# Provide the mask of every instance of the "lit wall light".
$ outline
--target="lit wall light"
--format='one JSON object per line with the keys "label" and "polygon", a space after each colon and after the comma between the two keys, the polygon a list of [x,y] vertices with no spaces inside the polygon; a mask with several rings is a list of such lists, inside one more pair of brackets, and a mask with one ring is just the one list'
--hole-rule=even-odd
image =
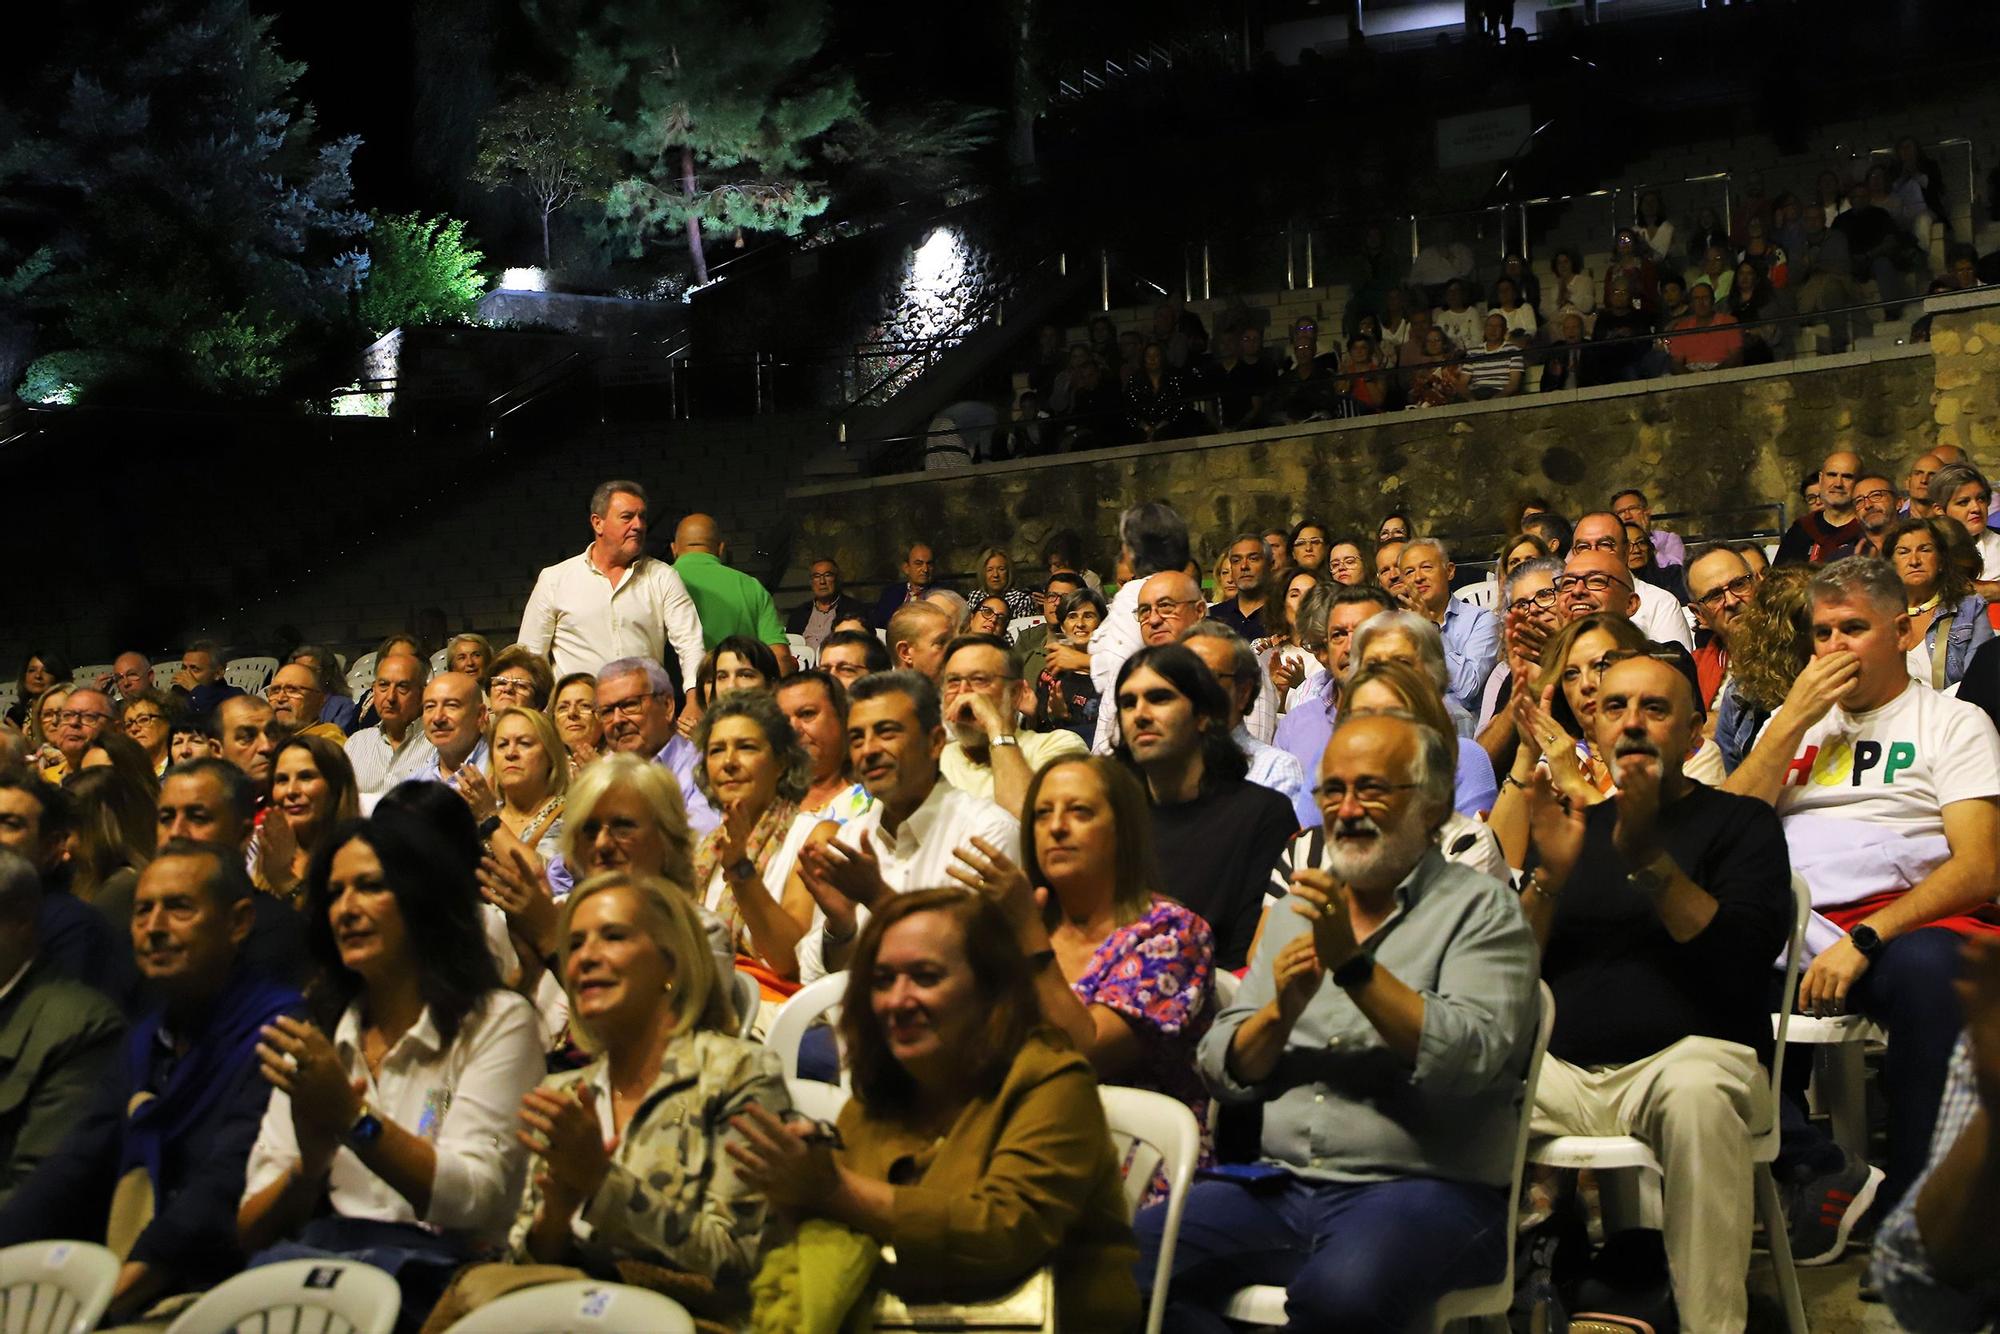
{"label": "lit wall light", "polygon": [[510,291],[542,292],[548,290],[547,272],[540,267],[515,267],[504,270],[497,290]]}

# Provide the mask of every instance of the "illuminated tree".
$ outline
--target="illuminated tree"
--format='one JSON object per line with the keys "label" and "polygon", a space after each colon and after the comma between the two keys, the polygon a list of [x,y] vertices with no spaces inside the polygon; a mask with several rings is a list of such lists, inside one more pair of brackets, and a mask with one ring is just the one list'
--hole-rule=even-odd
{"label": "illuminated tree", "polygon": [[583,90],[538,85],[495,107],[481,127],[473,178],[486,184],[514,188],[532,201],[540,212],[545,267],[551,263],[550,222],[553,214],[580,198],[601,198],[618,171],[618,160],[607,135],[610,127],[596,99]]}
{"label": "illuminated tree", "polygon": [[399,326],[462,320],[470,316],[486,287],[479,270],[484,255],[465,244],[464,222],[441,217],[429,219],[413,214],[378,218],[370,239],[368,271],[360,292],[358,312],[364,325],[377,336]]}

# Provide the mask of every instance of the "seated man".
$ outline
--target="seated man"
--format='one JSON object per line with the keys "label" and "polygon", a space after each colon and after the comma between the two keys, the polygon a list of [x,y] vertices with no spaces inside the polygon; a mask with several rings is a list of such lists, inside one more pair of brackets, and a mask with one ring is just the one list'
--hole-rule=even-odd
{"label": "seated man", "polygon": [[173,675],[171,688],[185,696],[189,712],[195,717],[209,717],[224,700],[245,693],[224,679],[220,646],[209,640],[198,640],[191,644],[182,654],[180,670]]}
{"label": "seated man", "polygon": [[[1314,1331],[1424,1329],[1441,1294],[1498,1278],[1512,1237],[1512,1148],[1537,1012],[1535,940],[1507,888],[1486,875],[1446,862],[1433,840],[1451,809],[1452,760],[1446,738],[1399,716],[1375,715],[1342,721],[1318,770],[1320,799],[1331,804],[1330,870],[1297,869],[1292,897],[1269,918],[1236,1000],[1221,1012],[1198,1049],[1203,1081],[1225,1102],[1261,1104],[1264,1181],[1200,1180],[1189,1195],[1173,1262],[1169,1329],[1225,1331],[1217,1306],[1245,1284],[1285,1285],[1289,1328]],[[1166,1209],[1155,1205],[1137,1218],[1140,1284],[1152,1285]]]}
{"label": "seated man", "polygon": [[1807,481],[1818,489],[1818,508],[1811,508],[1792,523],[1780,541],[1774,563],[1781,564],[1792,562],[1815,564],[1831,560],[1839,549],[1852,546],[1861,536],[1861,527],[1855,501],[1855,486],[1864,467],[1859,456],[1851,451],[1837,450],[1827,456],[1819,472]]}
{"label": "seated man", "polygon": [[1244,722],[1264,683],[1256,655],[1246,640],[1227,625],[1215,620],[1204,620],[1182,631],[1179,640],[1203,661],[1229,701],[1229,733],[1250,764],[1246,777],[1252,783],[1272,790],[1291,802],[1302,828],[1317,822],[1317,812],[1301,764],[1290,752],[1255,739]]}
{"label": "seated man", "polygon": [[967,634],[952,640],[945,650],[941,691],[943,718],[953,737],[939,757],[939,769],[954,788],[995,802],[1004,812],[1019,815],[1033,774],[1059,755],[1088,752],[1079,735],[1065,728],[1041,733],[1022,728],[1023,707],[1032,703],[1032,686],[1022,679],[1013,651],[997,636]]}
{"label": "seated man", "polygon": [[1228,569],[1236,591],[1234,597],[1218,602],[1208,609],[1208,616],[1226,625],[1247,640],[1262,639],[1268,634],[1264,616],[1270,611],[1274,624],[1281,609],[1270,607],[1272,586],[1269,557],[1261,537],[1253,533],[1243,533],[1233,539],[1225,554]]}
{"label": "seated man", "polygon": [[[484,736],[489,713],[483,693],[476,679],[458,671],[443,671],[434,676],[423,689],[421,709],[425,737],[433,749],[428,762],[412,776],[421,780],[442,782],[456,789],[460,771],[468,766],[483,766],[489,753]],[[606,717],[606,743],[610,749],[610,725],[600,702],[600,717]]]}
{"label": "seated man", "polygon": [[1014,858],[1019,856],[1020,834],[1017,817],[988,800],[957,789],[942,777],[938,760],[947,742],[939,697],[929,680],[910,671],[874,674],[857,683],[848,698],[847,741],[852,768],[875,801],[863,813],[847,821],[835,841],[808,844],[800,853],[800,873],[821,911],[797,949],[801,983],[844,969],[866,911],[884,895],[954,883],[948,873],[958,849],[979,837]]}
{"label": "seated man", "polygon": [[1144,648],[1125,662],[1115,688],[1119,744],[1114,754],[1142,777],[1152,810],[1163,892],[1205,919],[1214,930],[1217,967],[1242,968],[1258,926],[1270,866],[1298,827],[1298,816],[1284,796],[1246,780],[1247,760],[1230,736],[1228,699],[1203,662],[1182,645],[1166,644]]}
{"label": "seated man", "polygon": [[359,711],[357,704],[348,694],[340,668],[340,660],[331,649],[322,644],[299,644],[290,654],[286,662],[302,664],[317,673],[323,700],[317,720],[338,727],[344,734],[351,730],[357,720]]}
{"label": "seated man", "polygon": [[327,697],[316,668],[295,660],[279,668],[266,688],[265,697],[271,708],[274,720],[291,734],[323,737],[338,746],[345,746],[346,734],[340,726],[320,720]]}
{"label": "seated man", "polygon": [[239,694],[224,700],[217,710],[212,728],[218,756],[237,767],[252,782],[260,801],[268,796],[272,777],[273,750],[286,733],[282,726],[276,725],[272,706],[254,695]]}
{"label": "seated man", "polygon": [[721,824],[721,817],[694,781],[694,767],[699,758],[691,741],[679,733],[674,723],[683,700],[680,684],[660,662],[643,658],[626,658],[605,664],[597,677],[597,709],[604,726],[605,751],[629,753],[656,763],[672,773],[681,790],[692,835],[698,840]]}
{"label": "seated man", "polygon": [[[1693,652],[1693,638],[1680,604],[1672,593],[1654,584],[1634,578],[1629,567],[1630,541],[1623,521],[1607,510],[1585,515],[1577,521],[1565,565],[1567,571],[1585,573],[1597,569],[1624,572],[1622,582],[1631,589],[1630,605],[1615,605],[1601,598],[1592,599],[1597,605],[1572,609],[1573,598],[1566,591],[1564,598],[1565,621],[1594,610],[1622,611],[1652,641],[1677,643]],[[1585,558],[1610,556],[1610,563]],[[1566,589],[1566,583],[1559,580],[1558,589]]]}
{"label": "seated man", "polygon": [[837,630],[828,637],[821,649],[820,668],[828,672],[846,689],[861,677],[874,672],[891,670],[892,663],[885,645],[872,631],[858,630]]}
{"label": "seated man", "polygon": [[[1793,865],[1812,887],[1816,917],[1806,936],[1810,964],[1799,982],[1798,1008],[1812,1014],[1863,1013],[1890,1035],[1882,1082],[1890,1122],[1885,1207],[1893,1207],[1924,1164],[1960,1020],[1951,985],[1961,935],[2000,931],[1993,905],[2000,834],[2000,737],[1982,710],[1912,682],[1901,645],[1910,628],[1901,581],[1886,560],[1855,556],[1826,567],[1809,584],[1815,653],[1725,788],[1769,802],[1783,820]],[[1876,1194],[1880,1170],[1847,1160],[1842,1150],[1811,1129],[1789,1096],[1784,1107],[1788,1141],[1780,1165],[1800,1183],[1792,1228],[1795,1260],[1808,1265],[1837,1259],[1853,1226]]]}
{"label": "seated man", "polygon": [[[141,1317],[165,1297],[198,1291],[236,1273],[243,1265],[235,1226],[247,1159],[268,1102],[269,1086],[259,1075],[255,1052],[261,1026],[302,1008],[298,993],[241,965],[241,950],[251,930],[253,892],[236,848],[170,839],[140,877],[131,925],[133,948],[159,1008],[145,1015],[58,1152],[41,1165],[0,1209],[0,1245],[59,1238],[101,1239],[125,1256],[105,1323],[114,1324]],[[115,1188],[120,1199],[147,1206],[131,1214],[111,1208]],[[107,1214],[121,1233],[106,1236]],[[162,1322],[177,1307],[152,1313]]]}
{"label": "seated man", "polygon": [[1753,1202],[1751,1141],[1773,1123],[1768,1067],[1773,1055],[1766,973],[1787,942],[1793,911],[1785,838],[1773,812],[1756,800],[1705,787],[1682,772],[1702,717],[1695,682],[1672,658],[1641,655],[1620,660],[1602,674],[1593,724],[1597,751],[1615,761],[1619,788],[1614,798],[1584,809],[1562,800],[1543,773],[1530,790],[1533,863],[1520,904],[1542,947],[1542,974],[1556,996],[1556,1023],[1537,1089],[1534,1130],[1539,1135],[1635,1136],[1652,1147],[1664,1170],[1664,1233],[1675,1303],[1686,1330],[1740,1330],[1745,1327]]}
{"label": "seated man", "polygon": [[1481,690],[1497,662],[1500,648],[1500,623],[1493,613],[1452,596],[1451,581],[1456,568],[1443,542],[1425,535],[1406,542],[1398,559],[1402,601],[1410,608],[1440,628],[1448,676],[1446,697],[1468,713],[1478,709]]}
{"label": "seated man", "polygon": [[420,775],[437,755],[421,723],[422,697],[428,674],[427,665],[410,652],[396,652],[378,659],[370,695],[376,724],[351,734],[344,743],[359,792],[366,798],[380,795],[406,779]]}
{"label": "seated man", "polygon": [[811,597],[792,610],[786,622],[787,633],[801,636],[815,652],[819,650],[838,622],[849,617],[868,618],[869,607],[844,593],[838,564],[830,558],[823,557],[812,562],[809,571]]}
{"label": "seated man", "polygon": [[1273,742],[1296,758],[1305,774],[1316,774],[1337,715],[1338,683],[1347,675],[1351,660],[1353,632],[1373,617],[1397,607],[1391,595],[1379,586],[1363,585],[1315,588],[1300,604],[1297,615],[1301,645],[1316,657],[1323,670],[1305,681],[1296,680],[1284,659],[1272,658],[1271,673],[1273,688],[1282,691],[1301,685],[1298,697],[1276,726]]}
{"label": "seated man", "polygon": [[107,734],[115,717],[115,707],[106,692],[88,687],[78,687],[71,691],[59,714],[53,742],[61,757],[60,762],[43,771],[43,776],[50,782],[59,782],[80,771],[83,756],[99,738]]}
{"label": "seated man", "polygon": [[945,646],[952,638],[958,618],[936,603],[921,598],[905,604],[891,614],[886,625],[884,640],[894,669],[914,671],[935,683],[942,669]]}
{"label": "seated man", "polygon": [[38,965],[56,975],[78,981],[109,998],[122,1012],[131,1013],[138,999],[139,980],[111,925],[89,904],[68,890],[67,860],[73,837],[74,804],[64,789],[26,773],[0,772],[0,846],[26,860],[42,878],[43,891],[36,906],[35,951]]}
{"label": "seated man", "polygon": [[96,990],[65,977],[40,953],[38,922],[43,892],[37,868],[18,852],[0,848],[0,979],[0,1053],[4,1053],[4,1078],[0,1078],[0,1212],[25,1180],[59,1146],[73,1122],[91,1102],[106,1070],[116,1057],[125,1023],[116,1006]]}

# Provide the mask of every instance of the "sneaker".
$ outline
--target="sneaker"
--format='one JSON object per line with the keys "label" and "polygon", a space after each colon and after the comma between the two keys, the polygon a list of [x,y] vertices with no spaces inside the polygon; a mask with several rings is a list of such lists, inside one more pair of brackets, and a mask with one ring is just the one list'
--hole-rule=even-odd
{"label": "sneaker", "polygon": [[1841,1168],[1798,1184],[1793,1191],[1788,1228],[1794,1264],[1805,1267],[1822,1266],[1836,1262],[1845,1251],[1851,1232],[1872,1205],[1885,1174],[1881,1170],[1849,1157]]}

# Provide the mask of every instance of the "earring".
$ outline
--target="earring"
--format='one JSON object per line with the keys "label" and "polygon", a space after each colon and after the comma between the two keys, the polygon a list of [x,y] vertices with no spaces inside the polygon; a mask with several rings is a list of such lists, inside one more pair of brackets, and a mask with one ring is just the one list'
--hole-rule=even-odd
{"label": "earring", "polygon": [[663,993],[670,995],[673,993],[675,984],[670,978],[663,985]]}

